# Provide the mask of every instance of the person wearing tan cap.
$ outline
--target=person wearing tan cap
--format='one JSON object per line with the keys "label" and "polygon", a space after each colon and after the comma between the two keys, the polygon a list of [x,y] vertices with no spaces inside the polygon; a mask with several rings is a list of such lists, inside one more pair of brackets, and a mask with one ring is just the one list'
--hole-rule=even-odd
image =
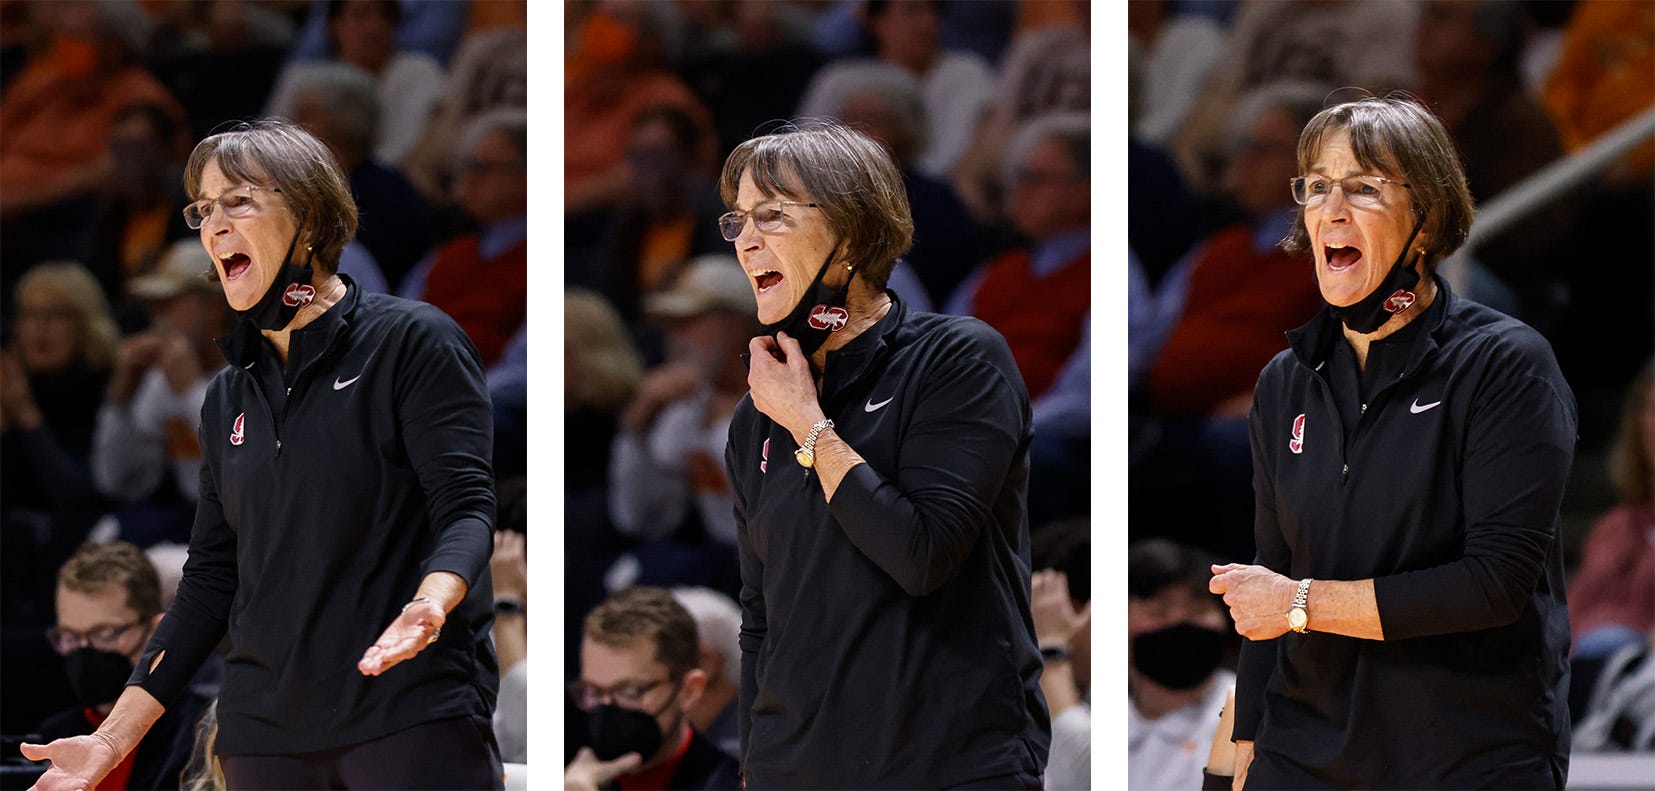
{"label": "person wearing tan cap", "polygon": [[[201,452],[195,431],[209,380],[224,364],[213,338],[229,333],[233,319],[216,284],[205,277],[214,264],[197,239],[184,239],[168,247],[155,271],[133,279],[127,288],[133,298],[143,301],[151,318],[150,328],[120,341],[105,401],[99,410],[91,460],[93,478],[100,491],[114,499],[129,503],[156,497],[169,475],[184,503],[179,535],[131,536],[143,544],[162,539],[187,540],[187,530],[197,497]],[[164,533],[167,525],[153,526]]]}
{"label": "person wearing tan cap", "polygon": [[610,514],[618,530],[626,535],[647,540],[670,536],[694,507],[710,537],[734,546],[735,530],[731,492],[723,461],[729,418],[747,389],[746,368],[740,358],[755,330],[756,301],[744,272],[731,254],[713,254],[695,258],[668,288],[644,299],[644,314],[663,329],[666,340],[666,362],[648,373],[623,415],[611,458]]}

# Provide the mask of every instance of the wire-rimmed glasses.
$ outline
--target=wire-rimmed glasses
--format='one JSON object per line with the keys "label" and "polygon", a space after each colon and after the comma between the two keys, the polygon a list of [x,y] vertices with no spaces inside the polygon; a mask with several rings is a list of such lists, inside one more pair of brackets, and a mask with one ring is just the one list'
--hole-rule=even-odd
{"label": "wire-rimmed glasses", "polygon": [[640,707],[644,697],[660,685],[668,683],[669,679],[659,679],[645,684],[631,684],[625,683],[606,688],[591,684],[583,680],[576,680],[569,683],[568,688],[575,705],[584,711],[591,711],[606,703],[632,708]]}
{"label": "wire-rimmed glasses", "polygon": [[85,632],[77,632],[57,625],[45,631],[46,638],[56,652],[62,655],[67,655],[80,648],[89,646],[101,651],[120,652],[119,645],[122,635],[133,628],[142,625],[143,620],[121,625],[107,625],[96,627]]}
{"label": "wire-rimmed glasses", "polygon": [[223,208],[225,217],[236,218],[248,216],[257,212],[260,208],[254,194],[259,191],[282,192],[278,187],[267,187],[250,184],[243,184],[228,189],[216,198],[196,201],[185,207],[183,213],[187,226],[193,230],[198,230],[211,218],[216,206]]}
{"label": "wire-rimmed glasses", "polygon": [[1368,209],[1379,208],[1384,205],[1383,195],[1385,184],[1394,184],[1403,188],[1411,189],[1411,185],[1381,176],[1369,175],[1354,175],[1339,179],[1316,175],[1294,177],[1290,182],[1293,198],[1300,205],[1311,207],[1319,205],[1326,200],[1336,185],[1344,192],[1346,201],[1355,206]]}
{"label": "wire-rimmed glasses", "polygon": [[761,232],[773,232],[781,227],[786,217],[783,206],[818,207],[816,203],[781,200],[764,202],[747,212],[731,211],[719,217],[718,222],[722,237],[727,241],[734,242],[739,238],[746,224],[747,219],[751,217],[757,230]]}

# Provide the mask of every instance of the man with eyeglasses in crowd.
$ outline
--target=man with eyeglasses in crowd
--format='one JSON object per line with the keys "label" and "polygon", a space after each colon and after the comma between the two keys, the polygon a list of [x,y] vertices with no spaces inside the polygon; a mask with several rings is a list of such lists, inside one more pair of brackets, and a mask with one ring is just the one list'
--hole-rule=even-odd
{"label": "man with eyeglasses in crowd", "polygon": [[582,747],[565,770],[565,791],[595,791],[600,788],[649,789],[740,789],[738,764],[692,728],[688,716],[706,688],[707,676],[699,667],[699,640],[695,620],[665,589],[635,586],[613,594],[587,616],[581,648],[581,677],[569,686],[574,704],[587,714],[588,746]]}
{"label": "man with eyeglasses in crowd", "polygon": [[[48,718],[37,728],[43,742],[92,733],[111,712],[163,612],[159,573],[146,555],[133,544],[117,542],[83,544],[59,570],[55,601],[57,622],[46,634],[56,652],[65,656],[70,685],[80,705]],[[163,714],[134,750],[97,785],[105,791],[132,788],[180,788],[180,775],[191,754],[195,725],[212,700],[190,690]]]}

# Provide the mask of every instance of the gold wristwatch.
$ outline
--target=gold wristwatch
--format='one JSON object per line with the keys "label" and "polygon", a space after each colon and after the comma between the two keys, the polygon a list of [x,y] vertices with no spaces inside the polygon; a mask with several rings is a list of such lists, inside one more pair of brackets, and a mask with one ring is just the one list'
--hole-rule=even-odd
{"label": "gold wristwatch", "polygon": [[835,427],[833,420],[824,418],[813,424],[803,444],[795,452],[795,457],[799,464],[808,469],[814,466],[814,450],[816,442],[822,430]]}
{"label": "gold wristwatch", "polygon": [[1309,589],[1312,579],[1305,578],[1300,581],[1294,601],[1286,615],[1289,627],[1292,631],[1302,634],[1307,632],[1308,622],[1307,602]]}

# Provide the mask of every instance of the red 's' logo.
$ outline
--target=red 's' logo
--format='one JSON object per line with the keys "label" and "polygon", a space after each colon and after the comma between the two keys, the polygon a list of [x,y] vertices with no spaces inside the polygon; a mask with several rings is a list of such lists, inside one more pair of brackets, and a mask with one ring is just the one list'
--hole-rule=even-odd
{"label": "red 's' logo", "polygon": [[1288,444],[1291,452],[1295,454],[1302,454],[1304,427],[1306,416],[1303,412],[1293,420],[1290,440]]}
{"label": "red 's' logo", "polygon": [[1401,288],[1388,297],[1384,305],[1384,309],[1393,314],[1399,313],[1411,307],[1416,300],[1416,294]]}
{"label": "red 's' logo", "polygon": [[761,450],[761,465],[760,463],[761,474],[767,474],[768,454],[770,445],[770,441],[767,437],[763,443]]}
{"label": "red 's' logo", "polygon": [[234,421],[232,431],[229,436],[229,440],[232,445],[237,446],[243,444],[245,437],[244,427],[245,413],[240,413]]}
{"label": "red 's' logo", "polygon": [[311,285],[295,283],[289,286],[283,294],[283,303],[290,307],[301,307],[310,303],[315,297],[315,289]]}
{"label": "red 's' logo", "polygon": [[825,305],[817,305],[811,312],[808,318],[808,325],[815,329],[828,329],[832,332],[836,332],[843,328],[848,321],[848,312],[842,307],[829,307]]}

